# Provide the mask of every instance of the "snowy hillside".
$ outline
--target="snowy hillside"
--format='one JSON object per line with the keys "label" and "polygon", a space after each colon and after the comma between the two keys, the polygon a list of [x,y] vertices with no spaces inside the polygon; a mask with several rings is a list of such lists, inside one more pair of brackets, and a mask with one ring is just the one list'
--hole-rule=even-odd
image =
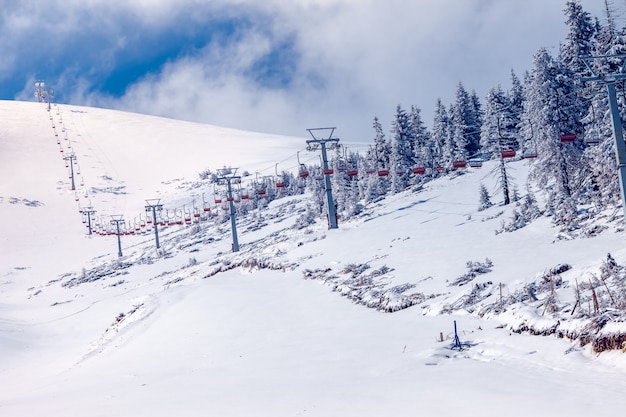
{"label": "snowy hillside", "polygon": [[[621,343],[626,332],[616,304],[623,299],[625,254],[622,212],[607,213],[573,233],[559,231],[544,216],[513,232],[504,231],[518,205],[502,206],[491,161],[481,168],[456,171],[426,184],[423,188],[396,194],[365,207],[363,212],[331,231],[321,216],[312,225],[302,220],[312,199],[310,192],[280,198],[237,219],[241,251],[231,252],[231,231],[209,180],[200,180],[199,172],[231,165],[249,173],[242,185],[280,170],[297,170],[297,155],[315,161],[317,154],[304,152],[306,138],[279,137],[101,109],[59,105],[48,111],[43,103],[0,102],[0,177],[0,215],[3,221],[0,237],[0,410],[1,415],[92,416],[231,416],[528,415],[608,415],[626,407],[626,357],[614,346],[598,355],[602,343]],[[124,256],[119,258],[116,235],[88,234],[80,211],[92,206],[99,221],[118,214],[140,230],[120,237]],[[161,251],[157,251],[145,217],[145,199],[159,198],[171,216],[199,213],[189,224],[165,226],[160,230]],[[521,197],[526,193],[529,160],[507,162]],[[81,170],[73,192],[64,159],[72,151]],[[495,205],[479,212],[479,190],[484,183]],[[453,349],[455,320],[462,349]]]}

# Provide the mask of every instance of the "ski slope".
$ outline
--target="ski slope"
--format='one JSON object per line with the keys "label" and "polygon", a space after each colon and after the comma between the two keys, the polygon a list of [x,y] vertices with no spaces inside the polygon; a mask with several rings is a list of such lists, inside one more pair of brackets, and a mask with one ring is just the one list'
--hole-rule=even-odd
{"label": "ski slope", "polygon": [[[621,213],[607,213],[604,232],[589,239],[563,234],[544,217],[513,233],[497,233],[515,207],[502,207],[491,164],[431,181],[422,189],[398,194],[367,206],[362,214],[329,231],[323,218],[301,229],[296,226],[311,197],[306,194],[280,198],[238,220],[240,252],[231,253],[230,224],[206,221],[194,226],[167,227],[160,234],[163,254],[156,253],[153,234],[121,237],[124,256],[118,259],[116,236],[87,235],[79,210],[89,204],[102,215],[122,214],[128,219],[143,212],[146,199],[159,198],[167,208],[212,200],[213,186],[198,178],[201,171],[230,165],[271,176],[277,169],[297,169],[296,152],[302,152],[306,138],[281,137],[101,109],[59,105],[46,112],[45,104],[0,101],[0,114],[5,122],[0,131],[0,215],[3,220],[0,239],[0,408],[1,415],[92,416],[256,416],[503,415],[575,416],[612,414],[626,407],[626,359],[620,349],[599,354],[573,340],[513,332],[522,323],[538,328],[579,325],[569,316],[575,300],[575,283],[589,281],[609,252],[621,266],[626,263]],[[559,314],[545,314],[546,293],[538,292],[539,301],[510,304],[500,315],[492,309],[504,298],[516,295],[561,263],[570,265],[556,291]],[[84,185],[72,192],[60,150],[75,152]],[[483,262],[488,258],[493,266],[464,285],[452,284],[467,271],[467,261]],[[528,161],[513,161],[508,166],[521,195],[526,192]],[[487,184],[495,206],[478,212],[479,184]],[[464,350],[452,349],[455,320]],[[300,155],[316,161],[316,154]]]}

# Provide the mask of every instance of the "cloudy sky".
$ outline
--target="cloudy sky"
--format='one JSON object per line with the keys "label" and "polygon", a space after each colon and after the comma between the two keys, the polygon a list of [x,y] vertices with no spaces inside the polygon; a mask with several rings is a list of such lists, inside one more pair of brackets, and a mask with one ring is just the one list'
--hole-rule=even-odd
{"label": "cloudy sky", "polygon": [[[427,126],[432,126],[432,114],[437,98],[452,104],[459,81],[482,99],[490,88],[498,84],[508,90],[511,68],[521,77],[532,65],[532,55],[542,46],[556,54],[567,32],[563,10],[566,0],[122,0],[0,0],[0,99],[33,100],[34,81],[41,79],[54,88],[57,102],[106,107],[249,130],[307,137],[306,128],[336,126],[336,135],[347,142],[368,143],[373,138],[372,120],[377,115],[388,132],[397,105],[420,107]],[[604,22],[603,0],[580,0],[584,9]],[[610,0],[622,27],[626,1]]]}

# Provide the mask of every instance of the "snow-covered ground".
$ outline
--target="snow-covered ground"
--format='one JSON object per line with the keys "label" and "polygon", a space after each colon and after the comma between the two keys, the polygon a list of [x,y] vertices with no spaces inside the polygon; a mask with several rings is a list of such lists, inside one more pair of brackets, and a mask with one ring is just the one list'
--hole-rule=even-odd
{"label": "snow-covered ground", "polygon": [[[296,153],[315,162],[317,155],[303,152],[306,139],[272,136],[101,109],[60,105],[47,112],[44,104],[0,101],[0,219],[0,415],[93,416],[254,416],[505,415],[611,415],[626,407],[626,357],[621,349],[595,354],[590,345],[552,335],[536,337],[521,329],[579,331],[585,323],[572,312],[591,311],[591,283],[610,253],[619,265],[626,264],[621,212],[594,223],[607,228],[596,236],[584,238],[560,232],[544,217],[515,232],[497,233],[516,207],[502,207],[490,163],[428,183],[423,189],[398,194],[366,207],[362,214],[329,231],[323,218],[305,228],[294,227],[311,197],[307,194],[281,198],[238,220],[240,252],[231,254],[230,225],[209,220],[193,225],[161,229],[162,254],[156,252],[152,233],[121,237],[124,255],[118,260],[116,236],[87,235],[79,210],[91,205],[103,219],[116,213],[132,220],[144,212],[145,199],[160,198],[166,208],[201,206],[203,200],[213,203],[213,186],[199,178],[198,172],[230,165],[262,176],[297,167]],[[76,192],[72,191],[62,156],[74,151],[81,173]],[[508,164],[521,195],[526,194],[527,161],[516,161]],[[478,212],[479,184],[484,183],[492,194],[495,206]],[[482,273],[467,276],[469,261],[482,264]],[[622,322],[608,324],[604,331],[625,332]],[[455,320],[463,350],[453,349]],[[572,266],[567,271],[551,274],[561,265]],[[530,288],[537,300],[524,299]],[[575,305],[577,286],[582,304]]]}

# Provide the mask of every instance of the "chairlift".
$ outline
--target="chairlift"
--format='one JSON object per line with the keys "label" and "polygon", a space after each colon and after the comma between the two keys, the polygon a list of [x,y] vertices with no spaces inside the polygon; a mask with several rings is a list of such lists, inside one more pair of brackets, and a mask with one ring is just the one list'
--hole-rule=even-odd
{"label": "chairlift", "polygon": [[350,177],[357,177],[358,175],[358,170],[352,169],[354,170],[349,170],[347,171],[347,175]]}
{"label": "chairlift", "polygon": [[446,170],[447,169],[443,166],[437,166],[433,168],[436,172],[445,172]]}
{"label": "chairlift", "polygon": [[297,158],[299,166],[299,177],[304,179],[308,177],[309,176],[309,172],[304,164],[300,162],[299,157],[299,150],[297,153]]}
{"label": "chairlift", "polygon": [[462,160],[458,160],[453,162],[453,168],[456,169],[466,168],[467,164],[466,161]]}
{"label": "chairlift", "polygon": [[383,170],[378,170],[377,175],[380,177],[387,177],[389,174],[389,170],[385,169],[381,169]]}
{"label": "chairlift", "polygon": [[418,175],[424,175],[426,172],[426,168],[424,167],[414,167],[413,170],[413,174]]}
{"label": "chairlift", "polygon": [[332,175],[334,174],[334,170],[332,169],[326,169],[323,171],[324,175]]}
{"label": "chairlift", "polygon": [[512,158],[516,156],[516,151],[513,149],[505,149],[507,150],[502,150],[501,153],[502,158]]}
{"label": "chairlift", "polygon": [[573,143],[576,139],[576,134],[572,133],[566,133],[560,135],[560,142],[563,143]]}
{"label": "chairlift", "polygon": [[[592,125],[590,129],[589,130],[588,134],[585,135],[584,139],[584,143],[588,145],[596,145],[600,143],[600,139],[596,128],[596,122],[597,124],[595,113],[595,108],[592,101],[590,103],[591,105],[593,117]],[[622,84],[622,88],[624,87]]]}
{"label": "chairlift", "polygon": [[468,161],[468,165],[472,168],[478,168],[482,167],[482,160],[478,159],[471,159]]}

